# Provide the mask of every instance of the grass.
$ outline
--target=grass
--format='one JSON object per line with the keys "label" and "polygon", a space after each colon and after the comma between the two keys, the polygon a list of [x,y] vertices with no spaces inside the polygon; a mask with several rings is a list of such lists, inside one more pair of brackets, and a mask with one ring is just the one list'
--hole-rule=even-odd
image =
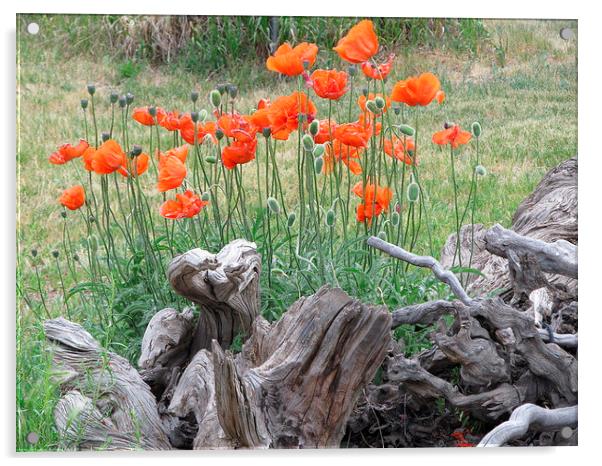
{"label": "grass", "polygon": [[[39,305],[38,284],[30,253],[33,248],[39,252],[36,262],[46,303],[52,317],[65,313],[59,275],[50,251],[61,249],[63,222],[56,199],[62,190],[73,183],[74,167],[51,167],[46,158],[63,141],[75,142],[83,132],[80,103],[87,82],[96,82],[99,113],[107,114],[109,91],[135,93],[135,105],[153,105],[190,111],[190,90],[198,90],[204,107],[209,108],[205,95],[220,82],[234,82],[240,89],[239,109],[244,112],[254,107],[259,98],[290,93],[295,85],[268,72],[252,58],[240,61],[238,68],[198,74],[177,61],[160,66],[135,58],[121,58],[99,51],[92,40],[76,54],[66,54],[59,43],[45,37],[43,27],[38,37],[24,34],[24,24],[35,17],[28,15],[19,24],[18,51],[18,217],[17,221],[19,305],[17,328],[17,450],[56,450],[58,440],[52,426],[52,411],[58,391],[50,379],[48,354],[43,348],[43,334],[39,320],[30,311],[25,298]],[[420,40],[414,47],[397,49],[398,59],[387,84],[428,69],[439,76],[447,96],[446,104],[420,111],[421,174],[430,198],[435,250],[439,250],[454,228],[453,197],[448,175],[448,155],[429,142],[429,135],[450,120],[467,127],[476,119],[482,124],[481,159],[489,174],[480,183],[477,221],[488,226],[498,222],[509,227],[514,210],[550,168],[577,153],[577,89],[576,40],[565,42],[559,36],[560,27],[577,25],[566,21],[517,21],[493,20],[483,22],[489,37],[474,50],[462,51],[462,47],[420,47]],[[132,360],[136,358],[135,347],[140,336],[135,328],[131,334],[119,334],[119,327],[109,332],[101,332],[94,317],[95,309],[76,309],[76,319],[108,346]],[[403,296],[390,296],[378,289],[369,295],[370,300],[385,303],[411,302],[446,291],[422,274],[404,290]],[[154,311],[137,299],[138,282],[133,281],[117,295],[113,307],[139,321],[137,329],[143,328]],[[296,295],[284,279],[277,282],[272,290],[263,290],[284,309]],[[470,180],[469,149],[459,155],[458,171],[461,197],[467,196]],[[405,329],[400,335],[410,353],[423,346],[425,332]],[[283,178],[294,175],[293,149],[281,157],[292,161],[281,166]],[[32,446],[24,440],[28,432],[38,432],[41,442]],[[357,290],[358,297],[371,286],[370,277],[364,277]],[[245,168],[245,180],[254,187],[254,166]],[[147,132],[138,128],[132,138],[145,142]],[[417,251],[427,253],[426,238],[420,238]],[[293,203],[296,189],[291,186],[285,196]],[[99,123],[101,130],[109,126],[106,118]],[[318,115],[326,114],[323,106]]]}

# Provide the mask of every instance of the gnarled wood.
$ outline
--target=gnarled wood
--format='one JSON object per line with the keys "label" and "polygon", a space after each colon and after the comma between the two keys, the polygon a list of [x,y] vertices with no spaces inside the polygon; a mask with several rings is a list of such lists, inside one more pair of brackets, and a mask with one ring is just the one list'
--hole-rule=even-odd
{"label": "gnarled wood", "polygon": [[202,349],[211,349],[211,340],[216,339],[223,348],[228,348],[239,333],[245,337],[249,335],[252,324],[260,309],[259,296],[259,277],[261,269],[261,259],[255,248],[255,244],[244,240],[235,240],[228,244],[217,255],[201,249],[194,249],[173,259],[169,266],[167,273],[169,281],[176,292],[199,305],[201,312],[191,347],[191,355]]}

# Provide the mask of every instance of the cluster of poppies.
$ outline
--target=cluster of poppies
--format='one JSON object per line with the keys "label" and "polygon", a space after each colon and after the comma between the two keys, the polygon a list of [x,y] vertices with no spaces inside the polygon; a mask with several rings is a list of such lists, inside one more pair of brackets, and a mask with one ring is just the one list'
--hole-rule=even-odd
{"label": "cluster of poppies", "polygon": [[[132,109],[132,118],[143,126],[161,126],[169,132],[177,132],[187,144],[155,154],[158,170],[157,190],[162,193],[180,188],[187,176],[186,161],[190,145],[198,145],[208,141],[214,144],[226,136],[227,143],[221,150],[221,162],[225,168],[231,170],[255,159],[258,134],[280,140],[287,140],[293,131],[307,131],[308,125],[317,118],[317,109],[306,93],[297,91],[273,100],[261,99],[252,113],[244,116],[235,111],[222,111],[220,104],[222,92],[215,90],[209,95],[214,108],[215,121],[208,121],[196,112],[182,114],[157,107],[144,107]],[[338,124],[330,117],[318,121],[317,129],[311,135],[315,144],[323,145],[324,151],[322,173],[329,174],[338,162],[344,163],[352,174],[362,174],[361,158],[372,137],[380,135],[382,127],[377,117],[387,111],[393,102],[410,106],[426,106],[435,101],[442,103],[445,97],[437,77],[430,72],[395,82],[390,96],[372,93],[361,95],[358,100],[359,114],[356,121]],[[317,45],[305,42],[293,47],[287,43],[281,45],[266,61],[267,69],[288,76],[301,76],[307,89],[312,89],[317,97],[334,101],[338,100],[349,91],[349,73],[333,69],[316,69],[310,74],[318,53]],[[149,155],[140,151],[131,151],[129,158],[116,140],[108,139],[95,149],[82,139],[77,145],[64,144],[48,158],[52,164],[64,164],[81,156],[86,170],[102,175],[116,172],[125,177],[138,177],[147,171],[150,159]],[[395,56],[391,54],[383,63],[377,63],[374,59],[380,45],[371,20],[363,20],[350,29],[345,37],[340,39],[334,50],[344,61],[359,66],[366,76],[375,80],[383,80],[390,74]],[[392,195],[390,188],[378,186],[368,181],[365,186],[358,184],[351,190],[363,200],[357,208],[357,221],[370,222],[373,217],[387,211]],[[160,208],[161,216],[172,219],[195,216],[208,203],[189,190],[175,195],[175,199],[166,200]],[[410,137],[399,138],[391,133],[384,141],[383,151],[389,156],[408,165],[413,165],[414,140]],[[470,134],[455,125],[433,135],[433,142],[440,145],[449,144],[454,148],[470,140]],[[61,204],[73,211],[85,204],[84,187],[76,186],[65,191],[60,199]]]}

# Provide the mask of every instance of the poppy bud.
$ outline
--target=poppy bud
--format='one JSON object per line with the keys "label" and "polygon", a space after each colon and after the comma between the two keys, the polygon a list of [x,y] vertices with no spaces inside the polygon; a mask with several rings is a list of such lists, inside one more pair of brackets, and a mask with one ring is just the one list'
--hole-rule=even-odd
{"label": "poppy bud", "polygon": [[210,200],[211,199],[211,195],[210,192],[204,192],[201,196],[201,200],[206,202]]}
{"label": "poppy bud", "polygon": [[126,97],[124,96],[120,96],[119,99],[119,106],[120,108],[124,108],[126,105]]}
{"label": "poppy bud", "polygon": [[380,114],[381,112],[379,108],[377,106],[375,102],[376,101],[370,100],[366,102],[366,107],[371,113],[376,114]]}
{"label": "poppy bud", "polygon": [[141,146],[137,145],[134,145],[132,149],[132,156],[137,157],[135,156],[139,156],[142,152],[142,150]]}
{"label": "poppy bud", "polygon": [[382,110],[383,109],[385,108],[386,104],[385,100],[381,97],[380,96],[376,97],[374,101],[377,107]]}
{"label": "poppy bud", "polygon": [[36,257],[38,253],[36,249],[32,249],[31,252],[32,257],[36,258],[34,257]]}
{"label": "poppy bud", "polygon": [[445,122],[444,125],[444,129],[448,129],[454,126],[456,124],[453,122]]}
{"label": "poppy bud", "polygon": [[266,138],[270,137],[271,133],[271,128],[267,127],[266,127],[262,129],[262,133],[265,138]]}
{"label": "poppy bud", "polygon": [[101,138],[103,142],[106,142],[109,138],[110,140],[110,134],[107,132],[105,131],[101,133]]}
{"label": "poppy bud", "polygon": [[417,183],[415,182],[411,182],[408,186],[407,193],[407,197],[410,202],[415,202],[418,200],[419,194],[419,187]]}
{"label": "poppy bud", "polygon": [[81,107],[85,110],[88,106],[88,99],[81,99],[80,102]]}
{"label": "poppy bud", "polygon": [[327,226],[332,227],[333,227],[335,223],[336,217],[335,211],[333,209],[329,209],[326,215],[326,222]]}
{"label": "poppy bud", "polygon": [[132,104],[134,100],[134,96],[133,94],[128,92],[126,95],[126,102],[129,106],[130,105]]}
{"label": "poppy bud", "polygon": [[215,108],[219,108],[221,104],[221,94],[219,90],[215,89],[211,91],[210,96],[210,102]]}
{"label": "poppy bud", "polygon": [[314,157],[319,157],[323,155],[325,151],[325,148],[323,144],[317,144],[314,148],[313,153]]}
{"label": "poppy bud", "polygon": [[348,72],[349,76],[354,77],[356,74],[357,76],[357,68],[354,64],[348,66]]}
{"label": "poppy bud", "polygon": [[293,212],[291,212],[288,217],[287,222],[287,224],[289,228],[293,226],[295,222],[296,218],[296,214]]}
{"label": "poppy bud", "polygon": [[368,89],[366,88],[362,88],[362,95],[363,93],[364,97],[368,97],[369,93]]}
{"label": "poppy bud", "polygon": [[149,106],[148,109],[148,113],[153,117],[155,117],[157,115],[157,111],[156,107],[153,106]]}
{"label": "poppy bud", "polygon": [[228,88],[228,92],[232,100],[236,98],[238,93],[238,89],[237,86],[233,85],[230,85]]}
{"label": "poppy bud", "polygon": [[192,91],[190,95],[191,100],[192,102],[196,102],[198,100],[199,94],[198,92],[194,91]]}
{"label": "poppy bud", "polygon": [[64,211],[61,212],[61,217],[64,218],[68,217],[67,216],[67,213]]}
{"label": "poppy bud", "polygon": [[314,163],[314,168],[316,173],[319,174],[322,172],[324,161],[323,157],[320,156],[320,157],[315,158]]}
{"label": "poppy bud", "polygon": [[91,96],[95,94],[96,90],[96,88],[94,84],[88,84],[87,86],[87,90],[88,92]]}
{"label": "poppy bud", "polygon": [[472,132],[476,138],[480,137],[482,130],[481,126],[479,122],[473,122],[472,125]]}
{"label": "poppy bud", "polygon": [[90,223],[94,223],[96,221],[95,217],[91,215],[88,219]]}
{"label": "poppy bud", "polygon": [[58,250],[54,250],[52,251],[52,255],[54,258],[58,258],[59,256],[59,252]]}
{"label": "poppy bud", "polygon": [[78,255],[76,254],[73,255],[73,259],[75,262],[79,262],[80,259]]}
{"label": "poppy bud", "polygon": [[313,120],[309,126],[309,131],[312,136],[316,136],[318,133],[320,128],[319,121],[317,120]]}
{"label": "poppy bud", "polygon": [[208,115],[208,112],[204,109],[203,109],[198,113],[199,119],[199,121],[204,122],[206,119]]}
{"label": "poppy bud", "polygon": [[110,95],[110,102],[111,104],[115,104],[118,101],[119,97],[117,93],[116,92],[112,92]]}
{"label": "poppy bud", "polygon": [[485,176],[487,173],[487,171],[485,167],[481,165],[477,165],[475,168],[475,173],[479,176]]}
{"label": "poppy bud", "polygon": [[404,124],[397,126],[401,133],[409,137],[414,136],[415,132],[414,128],[411,127],[411,126]]}
{"label": "poppy bud", "polygon": [[217,160],[216,156],[210,155],[209,155],[205,157],[205,160],[209,163],[214,164],[218,161]]}
{"label": "poppy bud", "polygon": [[306,119],[306,115],[304,114],[298,114],[298,121],[299,123],[303,123]]}
{"label": "poppy bud", "polygon": [[309,152],[313,151],[314,146],[314,142],[312,137],[308,134],[305,134],[302,139],[302,142],[305,150]]}
{"label": "poppy bud", "polygon": [[267,201],[267,205],[270,211],[275,214],[278,215],[280,212],[280,206],[278,202],[275,198],[271,197],[268,197]]}
{"label": "poppy bud", "polygon": [[380,231],[377,236],[380,239],[386,242],[387,238],[386,232],[382,231]]}
{"label": "poppy bud", "polygon": [[191,111],[191,120],[196,123],[199,119],[199,115],[198,112],[193,111],[192,113]]}
{"label": "poppy bud", "polygon": [[398,226],[400,220],[400,216],[398,212],[394,211],[395,212],[392,212],[390,220],[392,225],[394,226]]}
{"label": "poppy bud", "polygon": [[220,129],[218,128],[215,133],[215,135],[218,140],[221,140],[224,136],[224,132]]}

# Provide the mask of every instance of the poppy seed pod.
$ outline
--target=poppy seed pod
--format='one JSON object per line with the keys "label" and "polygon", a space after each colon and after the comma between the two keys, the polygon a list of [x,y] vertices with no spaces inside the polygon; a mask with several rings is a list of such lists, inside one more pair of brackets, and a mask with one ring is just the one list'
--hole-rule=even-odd
{"label": "poppy seed pod", "polygon": [[220,94],[221,95],[225,93],[227,89],[227,84],[223,83],[221,83],[216,86],[216,89]]}
{"label": "poppy seed pod", "polygon": [[320,174],[322,171],[324,163],[324,160],[322,156],[315,158],[314,163],[315,174]]}
{"label": "poppy seed pod", "polygon": [[132,104],[134,100],[134,96],[133,94],[128,92],[126,95],[126,101],[127,105],[131,105]]}
{"label": "poppy seed pod", "polygon": [[64,211],[61,212],[61,217],[64,218],[68,217],[67,216],[67,213]]}
{"label": "poppy seed pod", "polygon": [[216,156],[210,155],[209,155],[205,157],[205,160],[209,163],[214,164],[218,161],[217,160]]}
{"label": "poppy seed pod", "polygon": [[318,133],[320,128],[319,121],[317,120],[313,120],[309,126],[309,131],[311,135],[315,137]]}
{"label": "poppy seed pod", "polygon": [[157,111],[156,107],[153,106],[149,106],[148,109],[148,113],[153,117],[155,117],[157,115]]}
{"label": "poppy seed pod", "polygon": [[228,92],[231,99],[235,99],[236,98],[238,93],[238,89],[237,86],[233,85],[230,85],[228,88]]}
{"label": "poppy seed pod", "polygon": [[126,105],[126,97],[124,96],[120,96],[118,100],[119,100],[119,106],[120,108],[124,108]]}
{"label": "poppy seed pod", "polygon": [[220,129],[218,128],[215,133],[215,135],[218,140],[221,140],[224,136],[224,132]]}
{"label": "poppy seed pod", "polygon": [[101,135],[102,141],[105,142],[110,139],[110,135],[107,131],[101,133]]}
{"label": "poppy seed pod", "polygon": [[378,238],[386,242],[387,238],[386,232],[382,231],[380,231],[377,236],[378,236]]}
{"label": "poppy seed pod", "polygon": [[88,219],[90,223],[94,223],[96,221],[95,217],[91,215]]}
{"label": "poppy seed pod", "polygon": [[132,149],[132,156],[137,157],[135,156],[139,156],[142,152],[142,150],[141,146],[137,145],[134,145]]}
{"label": "poppy seed pod", "polygon": [[219,108],[221,104],[221,94],[219,90],[215,89],[211,91],[210,96],[210,102],[215,108]]}
{"label": "poppy seed pod", "polygon": [[190,98],[192,102],[196,102],[198,100],[199,94],[198,92],[194,91],[192,91],[190,95]]}
{"label": "poppy seed pod", "polygon": [[75,262],[79,262],[80,259],[78,255],[76,254],[73,255],[73,259]]}
{"label": "poppy seed pod", "polygon": [[194,111],[190,114],[191,116],[191,120],[196,123],[199,119],[199,115],[198,112]]}
{"label": "poppy seed pod", "polygon": [[268,197],[267,201],[267,205],[270,211],[275,214],[278,215],[280,212],[280,206],[278,202],[275,198],[271,197]]}
{"label": "poppy seed pod", "polygon": [[411,182],[408,186],[407,193],[407,197],[410,203],[411,202],[415,202],[418,200],[419,196],[419,187],[417,183],[415,182]]}
{"label": "poppy seed pod", "polygon": [[80,102],[81,107],[85,110],[88,106],[88,99],[81,99]]}
{"label": "poppy seed pod", "polygon": [[371,113],[375,114],[379,114],[382,112],[381,111],[373,100],[370,100],[366,102],[366,107]]}
{"label": "poppy seed pod", "polygon": [[52,253],[51,253],[54,258],[58,258],[59,256],[60,255],[58,250],[53,250]]}
{"label": "poppy seed pod", "polygon": [[289,228],[293,226],[296,220],[296,215],[293,211],[292,213],[290,213],[287,220],[287,224]]}
{"label": "poppy seed pod", "polygon": [[319,157],[323,155],[325,151],[325,148],[323,144],[317,144],[314,148],[313,153],[314,157]]}
{"label": "poppy seed pod", "polygon": [[204,192],[201,196],[201,200],[206,202],[210,200],[211,198],[211,194],[208,192]]}
{"label": "poppy seed pod", "polygon": [[380,96],[376,97],[374,101],[377,107],[382,110],[383,109],[385,108],[386,104],[385,100],[381,97]]}
{"label": "poppy seed pod", "polygon": [[206,119],[208,115],[208,112],[204,109],[203,109],[198,113],[199,119],[199,121],[204,122],[205,122]]}
{"label": "poppy seed pod", "polygon": [[31,252],[32,257],[36,258],[34,257],[36,257],[38,253],[36,249],[32,249]]}
{"label": "poppy seed pod", "polygon": [[485,176],[487,173],[487,171],[485,167],[481,165],[477,165],[475,168],[475,173],[479,176]]}
{"label": "poppy seed pod", "polygon": [[348,66],[348,72],[349,76],[353,77],[357,75],[358,70],[356,65],[353,64]]}
{"label": "poppy seed pod", "polygon": [[302,139],[303,146],[305,150],[309,152],[313,151],[314,146],[314,142],[312,137],[308,134],[305,134]]}
{"label": "poppy seed pod", "polygon": [[400,216],[398,212],[394,211],[395,212],[392,212],[390,220],[392,225],[394,226],[398,226],[400,220]]}
{"label": "poppy seed pod", "polygon": [[87,90],[88,92],[91,96],[95,94],[96,90],[96,88],[94,84],[88,84],[87,86]]}
{"label": "poppy seed pod", "polygon": [[266,127],[262,129],[262,133],[265,138],[269,138],[271,134],[271,128],[267,127]]}
{"label": "poppy seed pod", "polygon": [[402,124],[398,126],[398,128],[403,135],[411,137],[414,136],[415,132],[414,128],[410,126],[405,124]]}
{"label": "poppy seed pod", "polygon": [[399,115],[401,112],[401,111],[400,107],[394,107],[393,110],[395,115]]}
{"label": "poppy seed pod", "polygon": [[452,122],[449,121],[444,123],[444,129],[448,129],[454,126],[456,125],[454,124],[456,123]]}
{"label": "poppy seed pod", "polygon": [[481,126],[479,122],[473,122],[472,125],[472,132],[475,137],[480,137],[482,130]]}
{"label": "poppy seed pod", "polygon": [[329,209],[326,215],[326,222],[327,226],[332,227],[333,227],[335,223],[336,217],[335,211],[333,209]]}
{"label": "poppy seed pod", "polygon": [[117,93],[115,92],[111,92],[110,97],[110,102],[111,104],[115,104],[118,100],[119,97]]}
{"label": "poppy seed pod", "polygon": [[368,97],[369,93],[368,89],[366,88],[362,88],[362,95],[363,93],[364,97]]}

